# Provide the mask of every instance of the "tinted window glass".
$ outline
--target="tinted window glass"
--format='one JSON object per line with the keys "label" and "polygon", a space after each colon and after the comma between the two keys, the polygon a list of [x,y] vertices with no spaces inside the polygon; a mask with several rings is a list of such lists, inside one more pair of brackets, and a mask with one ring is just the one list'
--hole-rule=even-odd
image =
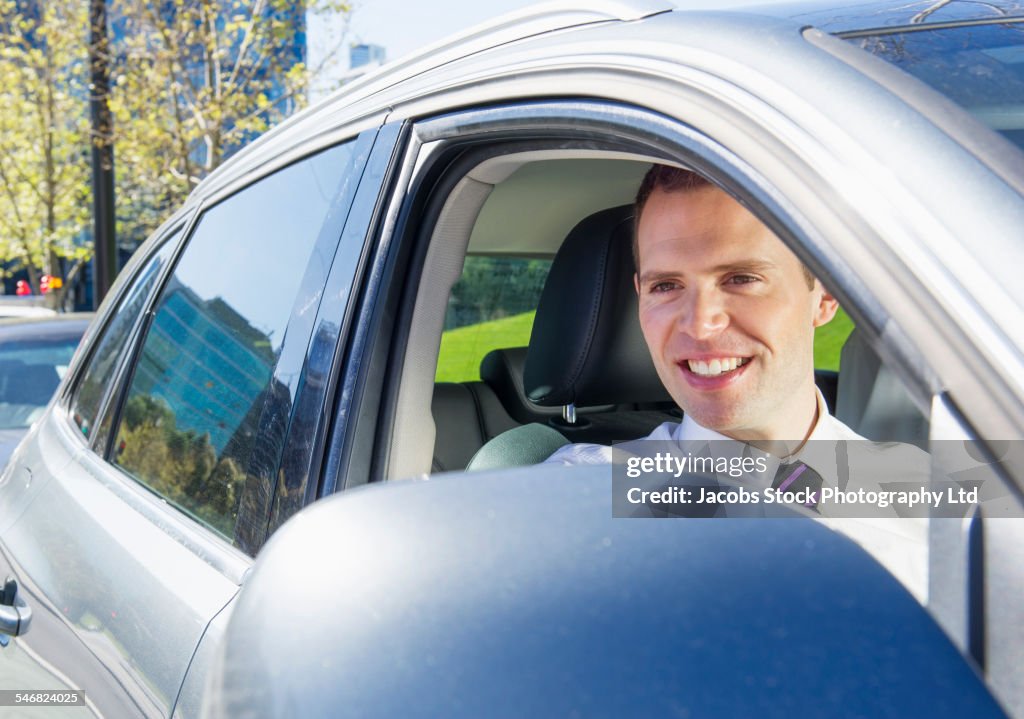
{"label": "tinted window glass", "polygon": [[42,413],[67,370],[81,336],[81,331],[76,330],[57,337],[42,336],[37,339],[4,341],[0,346],[0,429],[29,427]]}
{"label": "tinted window glass", "polygon": [[1024,147],[1024,23],[992,24],[851,36],[848,40],[916,77],[948,97],[1020,147]]}
{"label": "tinted window glass", "polygon": [[255,184],[204,213],[159,300],[124,403],[112,460],[152,490],[240,546],[249,544],[236,538],[236,524],[243,501],[250,516],[266,516],[265,506],[291,412],[292,387],[274,372],[293,312],[315,311],[321,287],[302,288],[303,279],[312,263],[330,263],[341,229],[332,206],[339,194],[351,155],[350,144],[331,149],[291,166]]}
{"label": "tinted window glass", "polygon": [[71,405],[72,419],[87,438],[92,434],[104,395],[124,354],[129,337],[139,315],[142,311],[164,264],[172,253],[180,234],[180,230],[167,240],[141,270],[124,296],[124,300],[112,314],[101,338],[94,344],[95,348],[74,395]]}
{"label": "tinted window glass", "polygon": [[493,349],[527,346],[536,309],[551,264],[550,260],[501,257],[466,257],[462,275],[452,290],[447,310],[435,381],[444,382],[476,381],[480,379],[479,369],[482,358]]}

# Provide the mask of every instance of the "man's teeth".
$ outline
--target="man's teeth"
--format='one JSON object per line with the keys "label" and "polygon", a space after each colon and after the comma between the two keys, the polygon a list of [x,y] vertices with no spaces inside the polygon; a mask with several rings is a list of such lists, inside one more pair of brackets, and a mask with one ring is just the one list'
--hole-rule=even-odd
{"label": "man's teeth", "polygon": [[729,358],[714,359],[709,361],[703,361],[687,360],[689,368],[695,374],[703,376],[715,376],[732,371],[745,364],[750,360],[746,358],[733,357]]}

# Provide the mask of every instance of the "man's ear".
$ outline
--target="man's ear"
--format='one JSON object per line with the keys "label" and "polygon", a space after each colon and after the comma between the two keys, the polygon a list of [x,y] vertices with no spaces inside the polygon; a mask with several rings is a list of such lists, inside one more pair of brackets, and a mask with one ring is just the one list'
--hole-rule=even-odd
{"label": "man's ear", "polygon": [[826,324],[832,320],[838,310],[839,306],[838,302],[821,283],[819,280],[815,280],[815,286],[812,292],[818,300],[814,315],[814,327],[819,327]]}
{"label": "man's ear", "polygon": [[640,289],[638,275],[637,273],[634,273],[634,287],[636,292],[639,298],[640,293]]}

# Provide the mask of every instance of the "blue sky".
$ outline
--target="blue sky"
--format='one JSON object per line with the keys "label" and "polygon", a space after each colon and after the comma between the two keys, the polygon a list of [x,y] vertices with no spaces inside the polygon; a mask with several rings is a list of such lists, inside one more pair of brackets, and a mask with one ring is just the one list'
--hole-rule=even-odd
{"label": "blue sky", "polygon": [[[388,60],[395,60],[433,42],[500,15],[536,4],[536,0],[485,0],[481,3],[467,0],[430,0],[426,2],[410,2],[406,0],[353,0],[353,10],[347,30],[345,56],[337,71],[347,68],[347,46],[354,41],[381,45],[386,48]],[[676,6],[714,8],[727,4],[717,0],[676,0]],[[310,21],[311,62],[315,55],[315,46],[326,30],[322,23]],[[763,4],[766,0],[729,0],[728,5],[735,6],[740,5]],[[336,32],[343,22],[328,23]]]}
{"label": "blue sky", "polygon": [[411,2],[399,0],[357,0],[350,22],[349,35],[351,40],[383,45],[387,50],[389,60],[397,59],[423,46],[499,15],[535,4],[530,0],[487,0],[483,2],[468,2],[464,0],[430,0],[426,2]]}

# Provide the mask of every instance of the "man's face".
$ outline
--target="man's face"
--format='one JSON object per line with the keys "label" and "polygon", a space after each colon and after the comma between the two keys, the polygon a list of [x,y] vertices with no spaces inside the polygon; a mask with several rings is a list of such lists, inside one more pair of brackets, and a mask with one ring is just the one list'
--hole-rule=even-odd
{"label": "man's face", "polygon": [[636,278],[641,326],[659,376],[678,405],[699,424],[739,440],[803,440],[813,424],[816,409],[813,376],[813,329],[831,320],[838,304],[816,280],[811,290],[799,260],[771,231],[723,191],[708,187],[682,192],[654,191],[645,204],[638,226],[638,274]]}

